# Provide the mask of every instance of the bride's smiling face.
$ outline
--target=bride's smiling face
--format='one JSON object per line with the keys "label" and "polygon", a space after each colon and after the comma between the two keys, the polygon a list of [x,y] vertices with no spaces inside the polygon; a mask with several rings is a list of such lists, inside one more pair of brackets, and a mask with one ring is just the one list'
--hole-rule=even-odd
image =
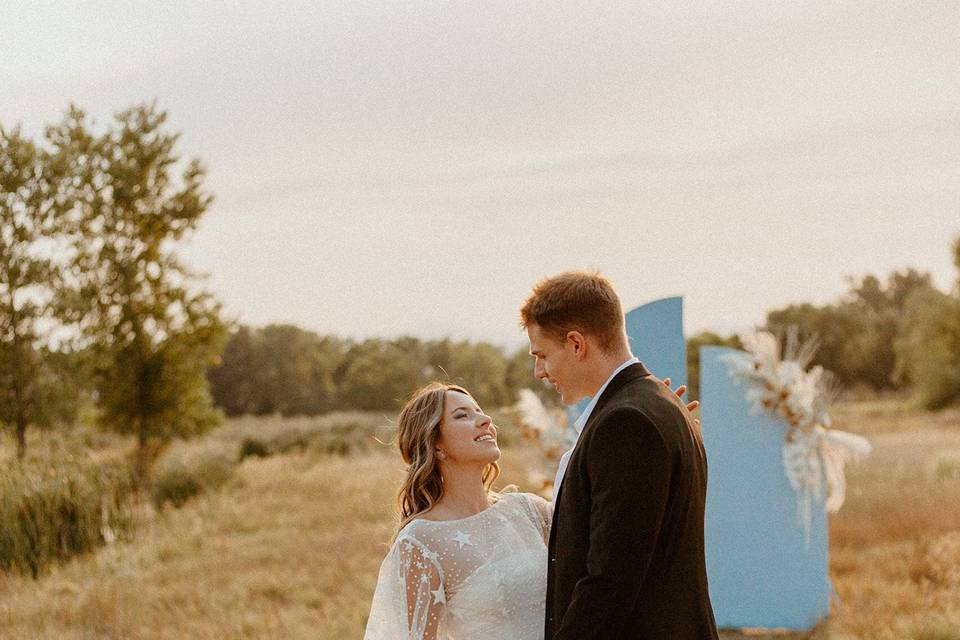
{"label": "bride's smiling face", "polygon": [[490,417],[483,413],[476,401],[470,396],[460,392],[451,390],[446,392],[443,415],[440,426],[440,437],[437,446],[446,462],[487,464],[497,461],[501,454],[496,439],[497,430]]}

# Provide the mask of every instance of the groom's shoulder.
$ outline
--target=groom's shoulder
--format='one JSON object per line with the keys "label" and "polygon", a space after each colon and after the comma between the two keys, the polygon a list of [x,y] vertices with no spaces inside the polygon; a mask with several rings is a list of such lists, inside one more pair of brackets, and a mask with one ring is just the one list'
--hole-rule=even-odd
{"label": "groom's shoulder", "polygon": [[668,425],[677,426],[685,421],[684,410],[679,399],[661,380],[651,375],[634,378],[620,388],[605,406],[601,416],[598,416],[598,422],[605,422],[611,419],[620,422],[626,421],[646,424],[654,427],[663,433]]}
{"label": "groom's shoulder", "polygon": [[664,399],[662,391],[666,388],[660,380],[650,374],[645,375],[634,375],[621,386],[613,395],[607,405],[608,410],[634,409],[643,414],[646,408],[662,403]]}

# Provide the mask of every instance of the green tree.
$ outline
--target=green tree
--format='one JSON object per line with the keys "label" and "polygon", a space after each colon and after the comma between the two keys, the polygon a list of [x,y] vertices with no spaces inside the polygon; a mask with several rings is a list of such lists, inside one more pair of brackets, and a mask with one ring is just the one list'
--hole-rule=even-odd
{"label": "green tree", "polygon": [[340,406],[353,409],[394,411],[420,385],[424,383],[431,372],[422,354],[415,348],[417,344],[410,340],[400,342],[377,339],[369,339],[352,346],[345,356],[341,374]]}
{"label": "green tree", "polygon": [[69,308],[96,355],[96,383],[101,425],[137,437],[137,477],[145,479],[151,445],[174,437],[195,435],[215,425],[219,418],[209,394],[205,372],[218,356],[226,333],[219,316],[219,305],[208,293],[194,289],[194,277],[180,262],[174,252],[175,245],[193,231],[213,199],[203,188],[204,170],[196,159],[187,163],[179,179],[174,175],[180,159],[173,152],[179,135],[165,131],[166,114],[150,103],[116,114],[113,126],[98,134],[83,112],[72,107],[61,124],[48,130],[48,137],[57,152],[58,162],[72,178],[62,196],[72,202],[70,234],[74,256],[70,276],[75,289]]}
{"label": "green tree", "polygon": [[852,378],[876,389],[892,386],[895,382],[894,372],[896,361],[894,346],[905,310],[905,303],[913,291],[933,286],[930,274],[910,268],[890,273],[885,288],[875,276],[869,275],[859,281],[851,280],[850,298],[851,312],[862,316],[863,330],[849,337],[850,343],[859,356],[852,364]]}
{"label": "green tree", "polygon": [[850,287],[847,297],[836,303],[823,306],[808,304],[797,304],[769,312],[767,318],[767,328],[783,334],[788,326],[795,325],[799,328],[801,339],[816,336],[820,345],[813,361],[835,373],[839,381],[846,385],[862,384],[877,389],[888,388],[896,385],[900,379],[894,376],[896,361],[894,345],[900,329],[906,300],[916,290],[932,287],[931,275],[912,269],[890,273],[885,285],[877,276],[867,275],[860,279],[850,279]]}
{"label": "green tree", "polygon": [[230,335],[225,345],[222,355],[208,372],[211,394],[216,405],[230,416],[255,413],[260,393],[259,381],[256,376],[254,333],[248,326],[238,326]]}
{"label": "green tree", "polygon": [[336,408],[337,396],[336,374],[342,363],[348,345],[346,341],[330,336],[323,337],[292,325],[270,325],[256,330],[241,326],[231,334],[221,359],[208,375],[214,400],[229,416],[250,413],[260,415],[278,412],[284,415],[315,415]]}
{"label": "green tree", "polygon": [[515,402],[514,391],[507,386],[507,362],[501,350],[491,344],[483,342],[473,343],[463,341],[453,346],[448,371],[451,382],[462,385],[471,392],[481,406],[488,410]]}
{"label": "green tree", "polygon": [[903,381],[914,386],[916,403],[925,408],[938,410],[960,399],[960,299],[943,293],[932,287],[927,287],[913,292],[908,298],[896,343],[897,365],[896,374]]}
{"label": "green tree", "polygon": [[259,402],[255,412],[260,414],[278,412],[284,415],[308,414],[313,415],[333,409],[336,401],[336,389],[332,379],[343,355],[343,348],[340,341],[333,338],[321,338],[315,334],[291,325],[270,325],[256,332],[255,357],[256,370],[253,379],[257,380]]}
{"label": "green tree", "polygon": [[899,311],[903,311],[906,305],[907,300],[914,291],[934,286],[931,276],[928,272],[920,272],[912,268],[891,273],[888,279],[887,294],[889,306]]}
{"label": "green tree", "polygon": [[58,220],[59,204],[56,194],[56,176],[51,172],[49,154],[21,135],[20,128],[8,130],[0,126],[0,391],[0,422],[14,427],[18,459],[26,454],[26,431],[29,425],[46,426],[62,414],[63,404],[58,396],[63,390],[57,382],[57,372],[52,368],[48,350],[43,347],[45,325],[49,327],[53,319],[54,308],[51,288],[57,275],[57,266],[48,256]]}
{"label": "green tree", "polygon": [[828,305],[820,307],[807,303],[791,305],[785,308],[769,312],[767,316],[767,328],[777,334],[784,335],[790,326],[797,326],[801,340],[817,337],[819,343],[814,362],[833,372],[841,384],[850,385],[858,382],[862,359],[872,358],[873,354],[864,352],[857,338],[868,331],[868,323],[862,311],[857,306],[848,303]]}

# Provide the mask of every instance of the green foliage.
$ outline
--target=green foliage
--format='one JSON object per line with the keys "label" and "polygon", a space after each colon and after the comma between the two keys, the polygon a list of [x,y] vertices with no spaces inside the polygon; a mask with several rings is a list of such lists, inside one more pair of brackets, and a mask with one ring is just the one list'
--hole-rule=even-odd
{"label": "green foliage", "polygon": [[263,366],[255,354],[254,334],[247,326],[240,326],[230,334],[221,356],[216,363],[208,372],[210,391],[215,403],[230,417],[247,413],[260,414],[258,398],[262,395],[260,384],[260,370]]}
{"label": "green foliage", "polygon": [[57,382],[58,373],[41,344],[43,336],[41,326],[54,317],[52,286],[58,279],[58,267],[40,247],[56,233],[62,209],[57,197],[58,177],[51,169],[49,155],[21,135],[19,128],[7,130],[0,126],[0,388],[9,392],[0,394],[0,422],[14,427],[18,445],[18,457],[22,459],[26,450],[25,433],[28,425],[48,426],[59,417],[64,404],[51,400],[67,395]]}
{"label": "green foliage", "polygon": [[897,360],[896,374],[900,380],[914,386],[916,403],[925,408],[938,409],[960,400],[960,299],[942,293],[930,287],[917,290],[909,296],[905,304],[905,311],[895,345]]}
{"label": "green foliage", "polygon": [[344,341],[330,337],[322,337],[291,325],[270,325],[254,332],[243,325],[231,334],[219,363],[208,374],[212,395],[218,405],[229,415],[249,413],[260,415],[279,413],[285,416],[303,414],[313,415],[334,409],[337,401],[337,390],[334,377],[342,362],[347,347]]}
{"label": "green foliage", "polygon": [[162,508],[167,502],[178,508],[190,498],[203,492],[218,489],[228,482],[234,475],[238,456],[232,454],[230,449],[216,442],[206,441],[193,444],[177,440],[158,458],[151,471],[151,498],[156,508]]}
{"label": "green foliage", "polygon": [[[207,391],[206,370],[215,362],[226,334],[219,317],[219,305],[211,296],[190,286],[192,278],[173,253],[174,244],[193,231],[212,199],[203,189],[204,170],[196,160],[187,163],[178,179],[173,175],[179,160],[173,152],[178,136],[164,130],[166,114],[152,105],[141,105],[117,114],[113,126],[102,132],[93,131],[84,113],[72,108],[60,126],[49,128],[48,138],[54,149],[55,165],[72,178],[60,191],[60,197],[71,204],[64,227],[74,258],[66,280],[73,294],[64,298],[63,314],[76,322],[96,358],[95,376],[101,424],[119,432],[136,434],[141,451],[152,437],[162,440],[204,432],[220,420]],[[137,473],[142,478],[147,470],[141,467]]]}
{"label": "green foliage", "polygon": [[538,387],[551,402],[555,394],[533,378],[529,357],[523,353],[508,359],[499,348],[487,343],[453,342],[449,340],[423,341],[409,336],[393,340],[371,339],[358,343],[329,336],[323,336],[288,325],[270,325],[259,330],[240,326],[230,336],[219,364],[209,371],[211,392],[217,404],[229,415],[253,414],[316,415],[336,409],[396,411],[414,389],[434,378],[466,386],[487,410],[515,402],[515,390],[521,386]]}
{"label": "green foliage", "polygon": [[[488,343],[463,341],[455,342],[446,339],[425,343],[419,349],[424,366],[420,381],[409,390],[406,395],[418,385],[431,379],[436,379],[465,387],[475,396],[479,404],[487,410],[513,403],[515,399],[516,388],[509,386],[509,362],[502,350]],[[416,353],[419,348],[407,347],[407,353]],[[527,382],[536,383],[531,374]]]}
{"label": "green foliage", "polygon": [[539,380],[534,377],[534,359],[530,356],[528,347],[522,347],[514,352],[506,361],[506,387],[514,394],[525,387],[534,391],[545,406],[549,408],[558,408],[562,406],[560,396],[552,385],[544,381]]}
{"label": "green foliage", "polygon": [[860,384],[879,389],[894,387],[897,382],[893,376],[896,358],[894,347],[906,301],[913,291],[932,287],[929,274],[909,269],[890,274],[885,287],[876,276],[868,275],[858,281],[852,280],[848,298],[838,303],[818,307],[809,303],[791,305],[786,308],[770,311],[767,316],[767,329],[783,334],[790,325],[798,326],[802,340],[815,336],[820,344],[814,362],[833,372],[840,383],[849,386]]}
{"label": "green foliage", "polygon": [[347,406],[361,410],[396,410],[417,387],[425,382],[430,371],[426,367],[420,342],[414,339],[393,341],[371,339],[355,345],[347,352],[343,369],[340,393],[341,406]]}
{"label": "green foliage", "polygon": [[129,498],[131,491],[130,473],[125,465],[95,464],[80,461],[68,454],[53,459],[27,465],[16,463],[6,468],[0,475],[0,570],[25,573],[37,577],[53,562],[62,561],[91,550],[130,532],[133,525]]}
{"label": "green foliage", "polygon": [[364,428],[349,424],[341,425],[333,425],[327,428],[314,432],[314,436],[310,441],[309,447],[313,450],[329,454],[334,454],[343,456],[368,450],[375,444],[374,435]]}
{"label": "green foliage", "polygon": [[485,406],[488,410],[515,402],[515,390],[506,386],[507,364],[502,351],[491,345],[483,342],[475,343],[461,342],[454,348],[449,370],[458,374],[456,382],[469,389],[481,406]]}
{"label": "green foliage", "polygon": [[767,328],[779,335],[785,335],[790,326],[798,327],[800,340],[806,340],[815,336],[819,345],[814,362],[833,372],[843,385],[852,385],[861,380],[859,373],[862,363],[876,361],[872,352],[857,343],[869,330],[861,309],[855,305],[847,303],[819,307],[805,302],[769,312],[767,316]]}
{"label": "green foliage", "polygon": [[266,443],[261,440],[254,437],[247,437],[242,440],[239,455],[240,462],[248,457],[253,456],[262,458],[272,455]]}

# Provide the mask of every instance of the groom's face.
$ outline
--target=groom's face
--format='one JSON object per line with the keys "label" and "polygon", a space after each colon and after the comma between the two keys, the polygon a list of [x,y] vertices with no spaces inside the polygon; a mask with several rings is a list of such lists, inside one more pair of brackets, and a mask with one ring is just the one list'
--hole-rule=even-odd
{"label": "groom's face", "polygon": [[532,323],[526,327],[530,344],[530,354],[535,358],[534,377],[551,383],[561,395],[562,402],[567,405],[574,404],[586,395],[580,388],[581,377],[578,365],[579,363],[573,344],[570,340],[560,341],[544,331],[537,325]]}

